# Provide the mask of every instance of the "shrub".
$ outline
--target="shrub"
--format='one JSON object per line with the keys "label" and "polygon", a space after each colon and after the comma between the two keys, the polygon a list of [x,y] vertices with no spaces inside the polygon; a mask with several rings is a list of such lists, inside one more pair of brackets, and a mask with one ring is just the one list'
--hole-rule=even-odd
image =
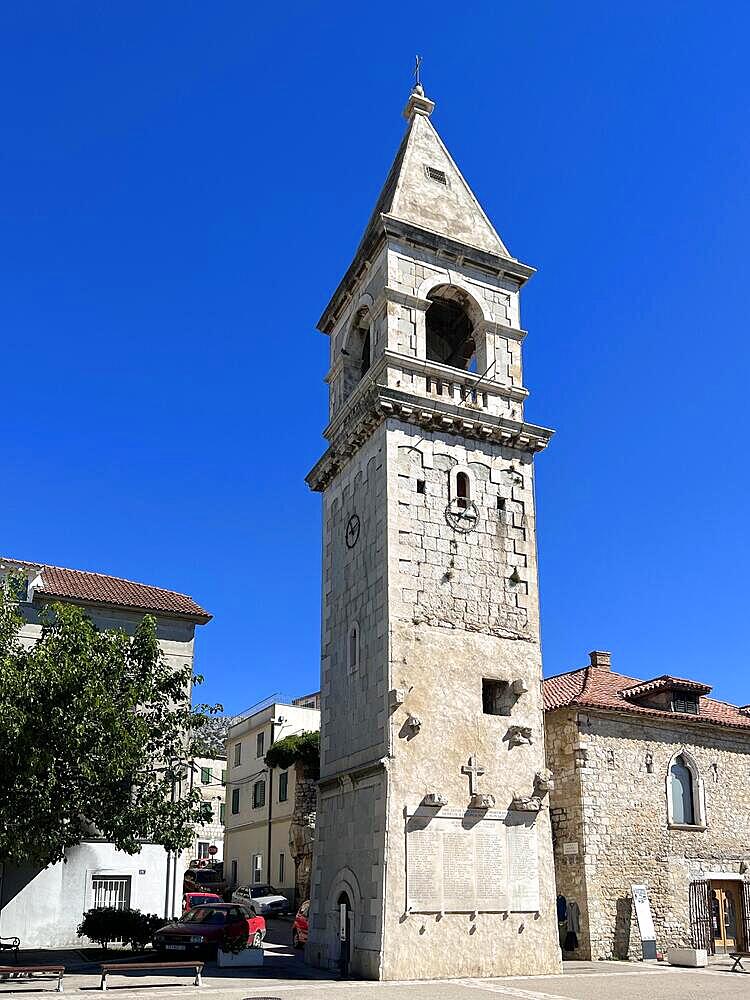
{"label": "shrub", "polygon": [[134,951],[141,950],[151,941],[155,931],[168,921],[154,914],[144,914],[136,909],[120,909],[109,907],[97,907],[85,912],[81,923],[77,929],[77,936],[86,937],[97,942],[106,950],[111,942],[119,941],[129,944]]}

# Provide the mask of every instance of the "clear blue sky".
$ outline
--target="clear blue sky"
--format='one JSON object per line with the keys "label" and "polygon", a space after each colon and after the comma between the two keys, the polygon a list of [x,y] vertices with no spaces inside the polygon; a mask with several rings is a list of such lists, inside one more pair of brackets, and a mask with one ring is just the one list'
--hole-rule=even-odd
{"label": "clear blue sky", "polygon": [[197,638],[197,667],[208,677],[203,695],[235,712],[276,689],[300,694],[318,686],[320,501],[302,481],[323,448],[327,343],[313,327],[353,252],[399,142],[414,53],[423,54],[426,91],[438,104],[432,119],[513,254],[540,268],[522,295],[529,419],[558,429],[552,445],[536,462],[545,670],[549,674],[582,665],[590,648],[612,649],[616,668],[643,678],[667,671],[712,682],[718,696],[749,703],[747,458],[750,99],[747,66],[750,7],[740,3],[540,3],[404,4],[193,2],[60,2],[5,3],[0,11],[0,81],[4,97],[0,149],[0,359],[3,397],[0,550],[16,557],[102,571],[189,592],[216,616]]}

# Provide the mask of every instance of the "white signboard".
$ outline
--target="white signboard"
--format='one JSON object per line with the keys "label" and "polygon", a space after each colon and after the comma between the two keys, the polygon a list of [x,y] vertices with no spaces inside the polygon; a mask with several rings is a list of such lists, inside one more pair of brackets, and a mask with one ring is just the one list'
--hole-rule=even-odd
{"label": "white signboard", "polygon": [[407,817],[406,829],[407,885],[407,910],[413,912],[536,912],[539,907],[539,879],[537,833],[532,817],[527,813],[471,810],[464,812],[442,810],[437,817],[431,809]]}
{"label": "white signboard", "polygon": [[638,885],[632,884],[631,889],[642,943],[643,959],[656,959],[656,937],[646,885]]}
{"label": "white signboard", "polygon": [[563,856],[576,856],[579,852],[578,843],[574,842],[564,842],[563,845]]}

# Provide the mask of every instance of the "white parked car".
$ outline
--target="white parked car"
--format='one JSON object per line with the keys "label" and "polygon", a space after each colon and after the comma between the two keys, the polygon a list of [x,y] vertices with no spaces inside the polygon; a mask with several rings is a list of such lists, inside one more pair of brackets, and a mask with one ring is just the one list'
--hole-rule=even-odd
{"label": "white parked car", "polygon": [[287,898],[278,892],[273,886],[267,884],[239,885],[232,894],[232,902],[239,903],[255,914],[266,917],[270,917],[287,915],[290,911],[290,904]]}

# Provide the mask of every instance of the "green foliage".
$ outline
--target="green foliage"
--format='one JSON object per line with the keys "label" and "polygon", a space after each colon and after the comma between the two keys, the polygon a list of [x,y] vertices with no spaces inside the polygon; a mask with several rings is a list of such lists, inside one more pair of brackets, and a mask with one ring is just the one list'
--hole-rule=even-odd
{"label": "green foliage", "polygon": [[305,731],[298,734],[291,735],[274,743],[270,748],[264,759],[267,766],[285,769],[295,764],[301,764],[306,777],[319,778],[320,760],[320,734],[316,731]]}
{"label": "green foliage", "polygon": [[79,937],[87,937],[100,944],[106,950],[110,942],[121,941],[130,944],[133,951],[142,951],[152,939],[155,932],[168,921],[154,914],[144,914],[136,909],[120,909],[108,907],[100,907],[88,910],[83,915],[83,920],[76,930]]}
{"label": "green foliage", "polygon": [[118,849],[135,855],[144,839],[161,844],[168,850],[180,850],[191,844],[194,824],[202,819],[200,791],[188,792],[187,774],[197,738],[206,719],[207,706],[191,707],[191,675],[191,668],[168,665],[157,640],[155,621],[146,615],[132,637],[119,630],[98,630],[80,607],[58,604],[44,612],[41,639],[32,646],[21,645],[18,634],[23,622],[7,590],[0,588],[0,862],[50,864],[63,858],[66,849],[94,834],[114,843]]}

